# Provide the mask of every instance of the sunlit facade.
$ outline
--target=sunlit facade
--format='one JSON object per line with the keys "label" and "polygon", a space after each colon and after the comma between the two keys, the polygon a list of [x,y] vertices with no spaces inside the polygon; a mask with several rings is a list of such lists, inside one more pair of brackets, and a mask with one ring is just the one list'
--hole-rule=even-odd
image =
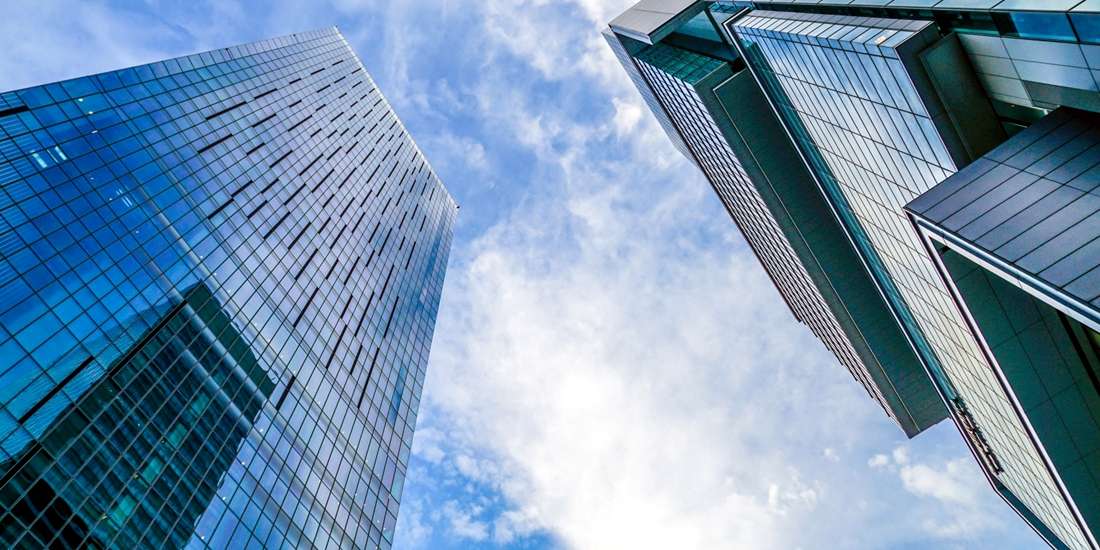
{"label": "sunlit facade", "polygon": [[[1004,371],[1022,364],[1014,354],[998,361],[984,332],[1008,323],[989,321],[995,312],[973,307],[953,279],[970,273],[955,256],[946,261],[937,246],[951,247],[954,221],[905,206],[946,191],[940,189],[992,159],[1056,121],[1047,113],[1061,107],[1100,112],[1100,95],[1093,69],[1100,69],[1100,5],[1016,0],[909,6],[906,2],[722,2],[679,0],[644,0],[611,22],[604,34],[673,142],[707,175],[797,318],[808,325],[910,437],[950,414],[994,488],[1055,548],[1098,549],[1093,529],[1100,529],[1096,480],[1100,480],[1100,450],[1084,442],[1100,441],[1100,380],[1094,386],[1086,374],[1096,353],[1085,348],[1099,323],[1094,303],[1058,327],[1058,342],[1078,341],[1083,353],[1065,360],[1075,368],[1074,392],[1089,421],[1068,423],[1070,395],[1060,387],[1024,403],[1018,396],[1034,383]],[[1096,148],[1091,136],[1036,144],[1030,155],[1047,155],[1052,170]],[[1019,199],[989,206],[1026,229],[1041,221],[1041,209]],[[1075,278],[1062,283],[1095,289],[1100,256],[1086,250],[1074,256]],[[984,176],[965,193],[953,197],[958,210],[973,210],[967,203],[997,183]],[[718,184],[722,171],[740,173],[745,196],[724,196]],[[1058,300],[1048,300],[1042,318],[1048,321],[1073,312]],[[699,161],[724,147],[733,153],[711,166]],[[1045,237],[1081,232],[1073,219]],[[762,204],[767,212],[750,220],[735,213]],[[1051,201],[1043,215],[1054,215],[1073,201]],[[1085,113],[1061,129],[1062,135],[1084,125]],[[784,241],[791,254],[752,233]],[[1019,281],[1002,269],[997,275],[1016,288]],[[1042,351],[1061,362],[1064,354],[1049,346]],[[679,92],[669,79],[688,85],[693,94]],[[1082,196],[1092,191],[1074,188],[1065,192]],[[719,133],[699,131],[703,121]],[[1050,362],[1032,353],[1036,365]],[[1076,253],[1066,244],[1056,252]]]}
{"label": "sunlit facade", "polygon": [[0,545],[19,548],[390,548],[456,214],[455,204],[339,31],[328,28],[0,94]]}

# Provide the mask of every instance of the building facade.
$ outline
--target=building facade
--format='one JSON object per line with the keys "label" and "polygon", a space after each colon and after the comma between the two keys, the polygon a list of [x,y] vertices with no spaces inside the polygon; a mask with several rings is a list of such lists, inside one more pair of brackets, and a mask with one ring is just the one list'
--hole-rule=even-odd
{"label": "building facade", "polygon": [[1100,164],[1100,153],[1092,147],[1100,138],[1100,114],[1061,107],[906,206],[932,257],[977,338],[999,385],[1023,418],[1027,435],[1038,443],[1046,467],[1090,530],[1100,528],[1100,312],[1097,268],[1100,261],[1100,197],[1096,192],[1100,179],[1091,170]]}
{"label": "building facade", "polygon": [[[861,267],[861,258],[832,217],[830,207],[812,181],[799,156],[738,53],[711,24],[711,12],[695,12],[687,25],[692,33],[672,32],[661,42],[649,46],[613,30],[635,13],[626,12],[603,34],[629,70],[637,71],[634,79],[666,131],[693,163],[701,168],[798,320],[805,323],[909,437],[945,418],[947,412],[872,280]],[[692,44],[692,49],[675,44]]]}
{"label": "building facade", "polygon": [[343,37],[332,27],[3,94],[0,98],[0,542],[16,548],[390,548],[457,208]]}
{"label": "building facade", "polygon": [[[1100,440],[1100,383],[1091,384],[1095,304],[1100,256],[1086,246],[1096,235],[1090,192],[1093,135],[1082,130],[1100,108],[1098,89],[1100,4],[1091,2],[973,1],[735,2],[644,0],[611,22],[604,34],[665,129],[718,190],[716,171],[741,169],[743,185],[756,191],[772,218],[772,238],[786,241],[809,277],[792,276],[764,259],[776,256],[749,234],[770,224],[733,217],[795,313],[871,391],[910,437],[950,414],[994,489],[1056,548],[1097,549],[1099,456],[1091,442]],[[1005,326],[1026,329],[1014,308],[989,309],[974,287],[977,274],[998,292],[1021,288],[1018,271],[1000,269],[996,282],[970,265],[993,265],[949,236],[978,208],[968,203],[1001,183],[1001,204],[984,199],[990,212],[979,227],[1006,236],[1012,231],[994,225],[1014,216],[1017,248],[1029,234],[1035,249],[1050,238],[1062,248],[1046,248],[1043,269],[1062,269],[1054,286],[1078,289],[1074,300],[1041,299],[1039,292],[1010,296],[1034,310],[1058,345],[1029,349],[1030,378],[1024,378],[1018,354],[999,361],[991,346],[1006,349]],[[1029,184],[1030,164],[1042,157],[1050,172],[1073,160],[1078,184],[1039,206],[1011,195]],[[842,328],[839,332],[816,328],[791,297],[817,294],[825,299],[808,308]],[[670,92],[669,78],[693,86],[695,113],[679,108],[685,94]],[[717,150],[717,140],[735,157],[709,169],[696,160]],[[1075,393],[1053,383],[1054,363],[1064,364]],[[828,339],[841,334],[861,360],[846,359]],[[731,212],[755,202],[718,193]],[[711,120],[720,135],[700,140],[699,120]],[[651,61],[690,58],[696,73],[679,72],[676,63]],[[1026,232],[1054,214],[1062,225]],[[867,308],[867,294],[873,294],[876,308]],[[970,187],[943,201],[962,184]],[[893,354],[879,352],[893,341]]]}

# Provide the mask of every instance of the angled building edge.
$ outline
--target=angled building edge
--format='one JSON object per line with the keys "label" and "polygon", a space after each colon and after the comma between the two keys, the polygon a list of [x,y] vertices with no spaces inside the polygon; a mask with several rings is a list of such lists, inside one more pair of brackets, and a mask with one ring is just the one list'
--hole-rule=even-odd
{"label": "angled building edge", "polygon": [[[860,260],[813,183],[754,80],[735,51],[716,34],[710,39],[673,32],[656,45],[647,45],[605,29],[604,35],[662,126],[679,150],[703,171],[794,314],[813,331],[910,438],[947,417],[947,409]],[[687,109],[681,98],[685,92],[696,98],[703,109]]]}
{"label": "angled building edge", "polygon": [[1094,533],[1100,526],[1100,298],[1097,275],[1100,271],[1100,193],[1100,178],[1093,170],[1100,162],[1100,118],[1098,114],[1062,106],[907,206],[915,225],[924,236],[959,307],[965,311],[1021,421],[1067,501],[1071,503],[1084,530]]}

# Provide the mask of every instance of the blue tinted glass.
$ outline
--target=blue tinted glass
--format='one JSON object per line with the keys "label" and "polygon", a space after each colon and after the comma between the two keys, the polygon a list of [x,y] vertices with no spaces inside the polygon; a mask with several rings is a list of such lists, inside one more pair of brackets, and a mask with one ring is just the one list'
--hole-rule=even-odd
{"label": "blue tinted glass", "polygon": [[[326,29],[294,37],[19,91],[31,111],[1,118],[0,150],[15,157],[3,167],[5,208],[0,243],[0,409],[0,541],[7,547],[273,547],[301,537],[320,547],[390,548],[456,207],[336,30]],[[35,523],[43,510],[52,520]]]}
{"label": "blue tinted glass", "polygon": [[1082,13],[1071,13],[1069,16],[1072,22],[1073,27],[1080,41],[1095,44],[1100,44],[1100,14]]}
{"label": "blue tinted glass", "polygon": [[[967,12],[958,12],[942,10],[935,10],[934,16],[937,23],[944,32],[955,30],[985,34],[999,34],[998,28],[990,13],[985,11]],[[922,19],[925,14],[921,14]]]}
{"label": "blue tinted glass", "polygon": [[993,13],[993,18],[1001,35],[1029,38],[1070,41],[1076,41],[1077,39],[1066,13],[1028,12],[1011,12],[1007,13]]}

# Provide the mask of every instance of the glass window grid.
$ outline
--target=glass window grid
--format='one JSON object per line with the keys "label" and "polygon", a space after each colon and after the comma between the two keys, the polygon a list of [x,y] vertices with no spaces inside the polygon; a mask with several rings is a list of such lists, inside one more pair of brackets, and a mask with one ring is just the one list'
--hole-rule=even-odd
{"label": "glass window grid", "polygon": [[[691,86],[705,76],[695,71],[684,71],[683,65],[706,66],[705,62],[691,60],[691,56],[702,57],[690,52],[667,52],[671,47],[662,45],[651,48],[638,58],[638,66],[680,130],[704,173],[735,220],[798,319],[807,325],[840,360],[869,394],[893,417],[892,412],[844,334],[792,250],[727,144],[707,112],[695,88]],[[711,64],[711,73],[723,64]],[[666,73],[664,64],[671,64],[672,70]],[[658,68],[646,61],[663,64]]]}
{"label": "glass window grid", "polygon": [[[783,13],[821,14],[825,15],[886,18],[901,20],[934,20],[943,35],[953,32],[993,35],[1065,42],[1100,43],[1100,14],[1084,12],[1031,11],[931,9],[890,8],[886,7],[822,5],[761,2],[753,3],[752,8]],[[713,4],[710,11],[717,11]],[[724,5],[722,9],[732,9]]]}
{"label": "glass window grid", "polygon": [[[442,215],[446,218],[453,218],[453,211],[450,212],[450,216],[446,210],[442,210],[438,208],[439,204],[437,203],[440,201],[436,201],[437,205],[437,207],[432,213],[432,214],[437,215]],[[396,441],[400,442],[401,443],[403,448],[400,453],[398,453],[399,456],[404,457],[407,461],[407,450],[408,446],[406,442],[398,439],[396,439]],[[438,274],[438,276],[433,277],[435,285],[436,287],[441,281],[441,270],[435,270]],[[396,320],[399,324],[400,323],[405,320],[403,316],[397,316]],[[417,257],[422,260],[424,257],[424,249],[419,250],[421,253]],[[437,244],[435,248],[435,250],[433,250],[433,257],[435,257],[436,253],[437,252],[439,247],[438,244],[438,238],[437,240]],[[416,392],[418,393],[419,391],[419,387],[420,387],[419,383],[417,383],[412,386],[414,387]],[[402,357],[407,361],[411,359],[411,355],[409,353],[405,353],[406,357]],[[421,366],[417,368],[416,372],[420,375],[422,375],[422,366]],[[387,355],[382,356],[383,362],[384,362],[388,359],[392,359]],[[374,398],[376,399],[379,397],[378,392],[375,392]],[[432,293],[436,295],[435,297],[437,300],[438,291],[436,291]],[[395,124],[390,126],[390,129],[393,129],[394,125],[396,125],[396,121]],[[434,197],[435,191],[434,187],[433,190],[432,194]],[[415,182],[412,182],[414,187],[417,182],[413,181]],[[432,313],[432,317],[434,318],[434,310]],[[411,416],[406,413],[406,414],[402,416]],[[428,182],[424,181],[426,187]],[[394,438],[391,437],[391,441],[395,440]],[[438,183],[436,179],[436,186],[438,186]],[[399,128],[399,131],[404,130]],[[437,223],[439,218],[437,218],[436,217]],[[427,216],[427,213],[425,213],[425,216]],[[405,460],[401,460],[402,463]],[[410,260],[412,259],[408,260],[406,261],[412,261]],[[408,431],[407,429],[403,431]],[[432,178],[434,179],[434,175]],[[447,245],[449,245],[448,241]],[[422,364],[423,360],[421,360]],[[408,427],[406,424],[406,428]],[[393,215],[396,216],[396,214]],[[422,193],[423,195],[423,190]],[[449,241],[449,237],[448,240]]]}

